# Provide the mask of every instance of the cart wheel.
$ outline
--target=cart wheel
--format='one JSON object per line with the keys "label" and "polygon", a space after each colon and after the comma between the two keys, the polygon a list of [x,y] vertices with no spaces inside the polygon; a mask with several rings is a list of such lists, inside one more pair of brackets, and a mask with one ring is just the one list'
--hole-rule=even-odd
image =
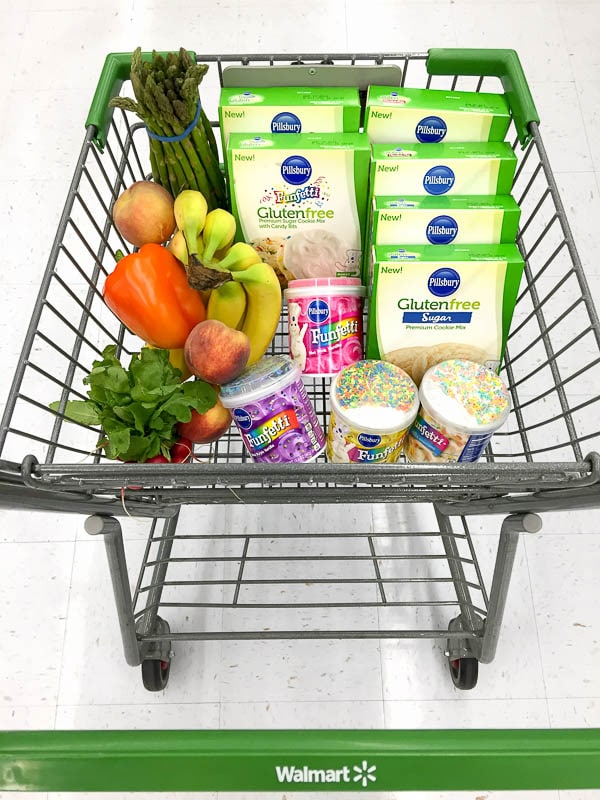
{"label": "cart wheel", "polygon": [[142,679],[144,687],[146,690],[155,692],[165,690],[169,679],[170,665],[170,661],[165,661],[158,659],[147,659],[142,662],[141,668],[142,670]]}
{"label": "cart wheel", "polygon": [[449,659],[449,666],[453,684],[458,688],[462,690],[468,690],[472,689],[476,686],[478,678],[478,663],[477,658],[467,657],[456,659]]}

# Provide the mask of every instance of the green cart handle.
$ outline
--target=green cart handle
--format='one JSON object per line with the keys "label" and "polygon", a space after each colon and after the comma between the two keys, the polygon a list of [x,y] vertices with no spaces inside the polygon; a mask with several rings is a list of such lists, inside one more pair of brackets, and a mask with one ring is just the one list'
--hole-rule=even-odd
{"label": "green cart handle", "polygon": [[[130,78],[131,66],[131,53],[109,53],[106,57],[86,121],[86,128],[91,125],[97,128],[93,140],[101,153],[105,147],[107,134],[114,110],[109,107],[109,101],[119,94],[122,84]],[[152,58],[152,52],[142,52],[142,59],[150,61]],[[192,51],[188,51],[191,57],[196,61],[196,54]],[[166,56],[166,50],[160,54]]]}
{"label": "green cart handle", "polygon": [[[539,117],[517,53],[509,49],[483,49],[433,48],[428,51],[427,70],[430,75],[462,75],[495,76],[500,78],[512,112],[520,142],[524,148],[531,138],[529,127],[530,122],[539,123]],[[101,152],[105,148],[107,132],[114,111],[109,106],[110,99],[119,94],[123,82],[129,79],[131,67],[131,53],[109,53],[106,58],[86,121],[86,127],[93,125],[96,130],[93,140]],[[143,59],[151,60],[152,52],[142,52]],[[192,58],[196,59],[195,52],[189,51]]]}
{"label": "green cart handle", "polygon": [[521,146],[526,147],[532,136],[529,127],[531,122],[539,123],[539,116],[517,52],[511,49],[492,49],[432,48],[428,52],[426,64],[429,75],[450,75],[495,76],[500,78],[511,110]]}

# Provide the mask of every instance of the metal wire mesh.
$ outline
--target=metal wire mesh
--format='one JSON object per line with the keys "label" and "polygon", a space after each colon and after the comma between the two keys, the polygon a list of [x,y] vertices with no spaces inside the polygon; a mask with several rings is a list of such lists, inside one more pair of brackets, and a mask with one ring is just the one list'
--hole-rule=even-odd
{"label": "metal wire mesh", "polygon": [[[174,622],[169,639],[240,639],[392,637],[448,638],[448,620],[462,612],[481,619],[487,616],[488,598],[468,527],[445,533],[426,531],[416,532],[370,533],[344,532],[206,533],[192,516],[179,519],[176,531],[168,524],[155,524],[147,543],[133,599],[134,614],[140,630],[153,631],[156,613]],[[473,637],[479,634],[475,623],[465,636]],[[462,604],[456,599],[461,595],[467,598]],[[486,537],[491,545],[496,537]]]}

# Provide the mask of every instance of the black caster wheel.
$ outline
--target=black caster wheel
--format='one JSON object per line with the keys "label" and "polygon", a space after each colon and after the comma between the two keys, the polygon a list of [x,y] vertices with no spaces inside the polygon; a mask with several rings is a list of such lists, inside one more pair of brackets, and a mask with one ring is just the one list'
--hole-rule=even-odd
{"label": "black caster wheel", "polygon": [[449,659],[449,668],[453,683],[456,687],[462,690],[468,690],[472,689],[476,686],[478,678],[478,663],[477,658],[467,657],[456,659]]}
{"label": "black caster wheel", "polygon": [[141,668],[143,685],[146,690],[154,692],[163,691],[166,687],[169,679],[170,667],[170,661],[165,661],[158,659],[147,659],[142,662]]}

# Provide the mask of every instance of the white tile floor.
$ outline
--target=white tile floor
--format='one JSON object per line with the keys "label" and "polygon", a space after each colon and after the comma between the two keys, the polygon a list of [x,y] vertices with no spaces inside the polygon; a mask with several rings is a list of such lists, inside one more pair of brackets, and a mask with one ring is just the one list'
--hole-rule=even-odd
{"label": "white tile floor", "polygon": [[[482,670],[477,690],[464,694],[452,689],[437,642],[214,642],[199,646],[180,644],[168,692],[151,696],[142,689],[139,674],[124,663],[101,542],[84,535],[80,518],[1,511],[0,522],[0,639],[4,642],[0,729],[42,728],[389,727],[600,727],[600,630],[596,615],[600,551],[599,512],[548,515],[542,533],[527,537],[520,545],[497,659]],[[600,271],[596,254],[600,211],[600,149],[596,132],[600,118],[600,2],[596,0],[435,0],[405,1],[307,0],[294,9],[279,0],[205,2],[142,0],[24,0],[16,5],[3,0],[0,48],[3,80],[0,85],[0,196],[4,217],[0,233],[0,249],[4,253],[1,282],[0,409],[4,400],[83,137],[85,114],[106,52],[184,46],[201,52],[421,51],[433,46],[515,47],[519,52],[540,113],[544,138],[595,298],[600,306]],[[308,530],[385,530],[404,524],[414,511],[377,506],[352,509],[303,506],[301,523]],[[281,523],[281,508],[245,509],[243,523],[255,530],[276,531]],[[195,524],[224,530],[241,522],[237,510],[210,509]],[[143,527],[128,526],[127,548],[133,565],[141,555]],[[514,797],[599,798],[600,792],[513,793]],[[491,563],[493,539],[483,532],[475,537],[483,561]],[[479,792],[452,794],[458,798],[505,797],[482,786]],[[292,527],[299,525],[298,508],[282,510]]]}

